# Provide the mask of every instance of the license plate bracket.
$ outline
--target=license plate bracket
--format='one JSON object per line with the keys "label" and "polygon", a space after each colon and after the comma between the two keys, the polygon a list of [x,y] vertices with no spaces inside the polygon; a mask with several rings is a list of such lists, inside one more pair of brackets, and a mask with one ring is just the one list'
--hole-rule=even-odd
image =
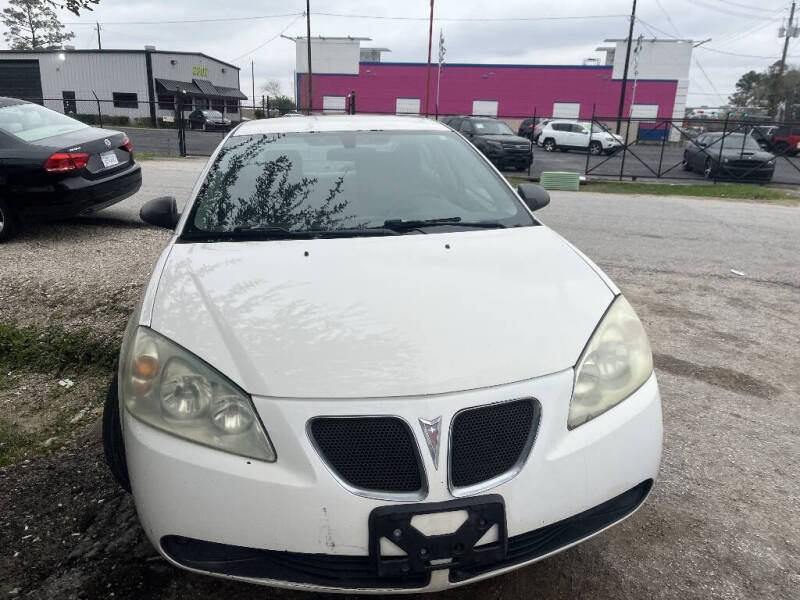
{"label": "license plate bracket", "polygon": [[101,162],[102,161],[104,168],[110,168],[119,165],[119,160],[114,150],[100,153]]}
{"label": "license plate bracket", "polygon": [[[460,500],[435,503],[386,506],[374,509],[369,515],[369,553],[376,573],[382,577],[399,577],[442,569],[458,568],[493,563],[503,560],[507,552],[508,540],[504,501],[501,495],[488,495]],[[460,511],[467,511],[467,518],[453,533],[440,535],[425,535],[410,524],[414,516],[427,514]],[[381,556],[381,538],[386,538],[407,554],[397,556]],[[497,525],[497,541],[477,547],[476,543],[495,525]]]}

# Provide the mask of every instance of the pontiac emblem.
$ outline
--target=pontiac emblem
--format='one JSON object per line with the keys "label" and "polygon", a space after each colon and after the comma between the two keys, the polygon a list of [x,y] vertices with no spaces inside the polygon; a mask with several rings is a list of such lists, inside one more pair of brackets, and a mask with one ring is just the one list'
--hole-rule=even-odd
{"label": "pontiac emblem", "polygon": [[419,422],[433,461],[435,467],[438,471],[438,465],[440,442],[440,434],[441,416],[431,420],[419,418]]}
{"label": "pontiac emblem", "polygon": [[104,141],[105,145],[109,148],[110,148],[112,144],[110,140],[107,138],[105,138]]}

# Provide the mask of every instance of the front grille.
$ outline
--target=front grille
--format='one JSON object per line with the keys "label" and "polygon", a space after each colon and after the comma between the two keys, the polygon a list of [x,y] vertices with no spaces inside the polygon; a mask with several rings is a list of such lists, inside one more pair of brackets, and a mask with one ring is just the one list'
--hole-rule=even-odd
{"label": "front grille", "polygon": [[530,146],[526,144],[510,143],[504,143],[502,145],[504,149],[509,150],[528,151],[530,148]]}
{"label": "front grille", "polygon": [[411,431],[404,420],[394,417],[319,417],[310,422],[310,434],[322,458],[341,480],[350,486],[367,491],[393,493],[408,493],[421,491],[424,487],[419,453]]}
{"label": "front grille", "polygon": [[403,577],[379,577],[369,556],[330,555],[278,551],[249,548],[211,542],[172,535],[161,537],[161,547],[168,556],[185,567],[222,575],[308,584],[346,589],[387,588],[413,589],[425,587],[430,581],[430,573],[407,575]]}
{"label": "front grille", "polygon": [[524,399],[463,410],[456,415],[451,428],[450,453],[450,482],[455,487],[463,487],[478,484],[509,472],[525,458],[538,428],[541,410],[538,401],[531,399]]}
{"label": "front grille", "polygon": [[529,532],[509,537],[507,554],[504,560],[488,565],[477,565],[465,568],[451,569],[449,577],[451,582],[460,582],[477,576],[483,573],[493,571],[527,562],[554,552],[566,546],[588,537],[617,522],[634,512],[645,500],[653,484],[653,480],[646,480],[635,487],[606,502],[577,515]]}

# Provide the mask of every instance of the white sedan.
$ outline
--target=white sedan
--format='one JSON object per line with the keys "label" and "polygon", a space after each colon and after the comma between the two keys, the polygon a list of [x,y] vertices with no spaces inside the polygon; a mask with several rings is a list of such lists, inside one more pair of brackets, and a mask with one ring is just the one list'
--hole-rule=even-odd
{"label": "white sedan", "polygon": [[549,202],[547,192],[533,184],[521,184],[518,194],[473,146],[439,122],[411,117],[307,116],[245,122],[230,133],[210,160],[180,218],[173,198],[159,198],[142,207],[143,219],[174,230],[125,333],[117,380],[110,390],[104,417],[104,443],[113,474],[133,493],[141,524],[155,547],[170,563],[196,572],[283,587],[364,593],[434,591],[466,584],[531,563],[580,542],[627,518],[643,504],[658,472],[662,445],[661,405],[647,336],[633,309],[614,284],[590,260],[531,214]]}

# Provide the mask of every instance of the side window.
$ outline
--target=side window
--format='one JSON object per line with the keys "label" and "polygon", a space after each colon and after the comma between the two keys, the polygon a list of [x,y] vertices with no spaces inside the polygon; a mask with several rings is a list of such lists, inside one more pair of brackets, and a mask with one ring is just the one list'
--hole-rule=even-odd
{"label": "side window", "polygon": [[794,136],[800,136],[800,128],[794,127],[792,130],[791,135]]}
{"label": "side window", "polygon": [[582,134],[586,131],[584,127],[582,125],[576,124],[571,124],[571,130],[573,133],[577,133]]}
{"label": "side window", "polygon": [[460,126],[459,131],[463,133],[473,133],[474,129],[471,122],[468,120],[463,120]]}
{"label": "side window", "polygon": [[565,129],[565,124],[559,123],[555,123],[551,124],[552,129],[556,131],[564,131]]}
{"label": "side window", "polygon": [[775,131],[775,135],[778,136],[785,136],[789,134],[789,128],[787,127],[781,126]]}

